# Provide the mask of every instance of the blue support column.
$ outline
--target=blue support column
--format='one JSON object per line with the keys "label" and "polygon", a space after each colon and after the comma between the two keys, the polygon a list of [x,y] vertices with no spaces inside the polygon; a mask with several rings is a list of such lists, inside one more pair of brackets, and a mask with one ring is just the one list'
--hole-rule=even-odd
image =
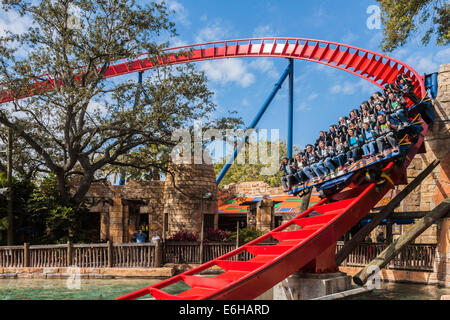
{"label": "blue support column", "polygon": [[[291,64],[285,70],[279,80],[275,85],[273,90],[253,120],[248,128],[249,129],[254,129],[260,120],[262,116],[265,112],[275,96],[281,87],[283,83],[289,74],[291,69]],[[239,143],[235,149],[232,156],[228,160],[224,166],[216,179],[216,183],[219,184],[226,174],[229,169],[236,158],[242,146],[244,145],[248,138],[246,135]]]}
{"label": "blue support column", "polygon": [[289,101],[288,122],[288,127],[287,148],[287,156],[289,159],[293,158],[293,91],[294,69],[294,62],[292,58],[290,58],[289,61]]}
{"label": "blue support column", "polygon": [[436,73],[426,74],[424,75],[425,79],[425,86],[428,91],[429,88],[432,99],[435,99],[437,95],[438,87],[438,82],[437,80],[438,76],[438,72],[434,72]]}

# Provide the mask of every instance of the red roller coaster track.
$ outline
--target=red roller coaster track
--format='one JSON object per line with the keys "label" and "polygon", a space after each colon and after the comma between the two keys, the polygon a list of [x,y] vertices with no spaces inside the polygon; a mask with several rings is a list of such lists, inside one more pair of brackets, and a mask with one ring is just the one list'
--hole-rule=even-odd
{"label": "red roller coaster track", "polygon": [[[165,51],[166,56],[157,60],[162,64],[175,64],[207,60],[240,57],[275,57],[290,58],[314,62],[343,70],[369,81],[381,88],[385,83],[393,81],[400,72],[411,78],[416,89],[416,96],[425,96],[424,79],[413,69],[404,63],[391,57],[368,50],[348,45],[328,41],[299,38],[260,38],[258,39],[240,39],[205,43],[167,49]],[[141,72],[154,68],[155,66],[148,54],[143,54],[136,60],[123,59],[112,64],[106,71],[104,75],[105,78],[114,77],[136,72]],[[33,78],[25,93],[21,92],[19,96],[15,96],[10,90],[4,90],[0,95],[0,103],[28,97],[48,91],[54,90],[55,80],[51,75],[46,74]]]}
{"label": "red roller coaster track", "polygon": [[[420,152],[428,125],[423,123],[423,129],[417,142],[410,147],[408,156],[402,166],[395,166],[393,161],[388,162],[383,169],[383,174],[390,176],[383,184],[358,182],[354,181],[348,188],[323,200],[283,225],[233,251],[191,270],[156,284],[126,295],[117,299],[135,299],[149,294],[158,299],[253,299],[266,291],[296,271],[328,272],[337,270],[334,260],[336,248],[336,241],[366,215],[390,189],[404,178],[404,171],[416,153]],[[413,80],[416,96],[424,97],[426,93],[423,77],[406,64],[385,55],[352,46],[327,41],[297,38],[266,38],[264,39],[242,39],[207,43],[167,49],[165,58],[159,58],[159,64],[174,64],[235,57],[277,57],[298,59],[319,63],[346,71],[367,80],[380,87],[389,82],[393,82],[399,73],[403,73]],[[14,96],[11,91],[4,90],[0,95],[0,104],[54,90],[55,80],[47,74],[34,79],[19,96]],[[132,61],[124,59],[111,65],[105,73],[105,78],[146,71],[155,67],[148,55],[143,54],[140,58]],[[164,288],[179,281],[183,281],[191,288],[183,292],[175,295],[164,292]],[[202,277],[197,274],[213,266],[217,266],[223,269],[223,273],[215,277]],[[236,256],[245,251],[251,254],[252,258],[247,261],[236,261]],[[279,240],[275,246],[263,242],[270,238]],[[289,230],[296,225],[297,230]]]}

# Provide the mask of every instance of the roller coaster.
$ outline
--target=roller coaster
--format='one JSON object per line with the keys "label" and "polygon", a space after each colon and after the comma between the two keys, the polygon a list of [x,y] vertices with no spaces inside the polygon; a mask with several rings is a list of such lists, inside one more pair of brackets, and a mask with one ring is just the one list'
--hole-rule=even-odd
{"label": "roller coaster", "polygon": [[[286,223],[237,249],[195,268],[155,284],[117,298],[119,300],[136,299],[151,296],[158,300],[205,300],[230,299],[243,300],[256,298],[293,273],[300,271],[321,273],[337,271],[335,256],[337,240],[361,220],[395,185],[407,183],[406,169],[416,154],[425,152],[424,139],[429,126],[434,121],[434,112],[426,91],[425,78],[405,63],[383,54],[348,45],[327,41],[298,38],[261,38],[257,39],[240,39],[205,43],[167,49],[157,62],[146,53],[134,60],[125,59],[113,63],[104,74],[105,79],[137,72],[141,73],[158,66],[228,58],[259,57],[275,57],[289,59],[290,63],[268,100],[249,127],[254,128],[285,79],[290,76],[290,91],[292,92],[293,63],[295,59],[318,63],[345,71],[364,79],[381,88],[387,83],[392,83],[399,74],[405,74],[414,86],[414,94],[423,99],[418,103],[408,102],[409,125],[398,132],[399,150],[388,154],[383,158],[371,160],[364,159],[356,162],[342,175],[323,179],[317,182],[308,182],[294,187],[290,192],[297,195],[314,187],[321,192],[322,200]],[[0,104],[54,90],[58,80],[49,75],[36,77],[29,86],[29,90],[18,95],[5,89],[0,95]],[[189,290],[176,294],[169,294],[166,287],[182,281],[189,286]],[[288,156],[292,155],[292,98],[289,113]],[[205,277],[199,274],[212,267],[219,268],[224,271],[215,277]],[[235,158],[231,157],[218,178],[218,183]],[[247,261],[238,258],[244,251],[253,256]]]}

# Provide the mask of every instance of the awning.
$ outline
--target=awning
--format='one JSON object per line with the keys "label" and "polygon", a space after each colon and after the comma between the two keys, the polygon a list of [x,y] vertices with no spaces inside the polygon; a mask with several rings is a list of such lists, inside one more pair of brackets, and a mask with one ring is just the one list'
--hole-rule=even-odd
{"label": "awning", "polygon": [[[271,196],[266,197],[277,203],[274,206],[274,215],[281,215],[286,214],[301,213],[301,208],[302,198],[294,196],[286,195],[271,195]],[[231,199],[227,201],[221,206],[219,207],[218,212],[220,214],[248,214],[250,204],[258,202],[264,198],[261,196],[256,196],[254,197],[243,197]],[[315,205],[320,199],[317,193],[311,196],[309,207]]]}

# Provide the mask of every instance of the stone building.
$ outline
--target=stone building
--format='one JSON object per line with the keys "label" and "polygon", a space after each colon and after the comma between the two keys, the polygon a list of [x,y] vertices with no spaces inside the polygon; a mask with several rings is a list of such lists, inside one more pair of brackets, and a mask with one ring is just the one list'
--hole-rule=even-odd
{"label": "stone building", "polygon": [[173,179],[170,174],[165,181],[132,181],[124,185],[112,185],[108,182],[99,182],[92,185],[86,197],[90,206],[90,211],[94,214],[98,214],[100,221],[100,241],[111,241],[119,243],[130,242],[134,231],[142,226],[148,226],[150,237],[153,231],[157,231],[159,235],[167,237],[179,231],[186,231],[199,233],[201,228],[202,215],[205,228],[212,227],[217,227],[217,191],[213,166],[206,164],[193,164],[187,165],[171,166],[171,171],[174,172]]}

